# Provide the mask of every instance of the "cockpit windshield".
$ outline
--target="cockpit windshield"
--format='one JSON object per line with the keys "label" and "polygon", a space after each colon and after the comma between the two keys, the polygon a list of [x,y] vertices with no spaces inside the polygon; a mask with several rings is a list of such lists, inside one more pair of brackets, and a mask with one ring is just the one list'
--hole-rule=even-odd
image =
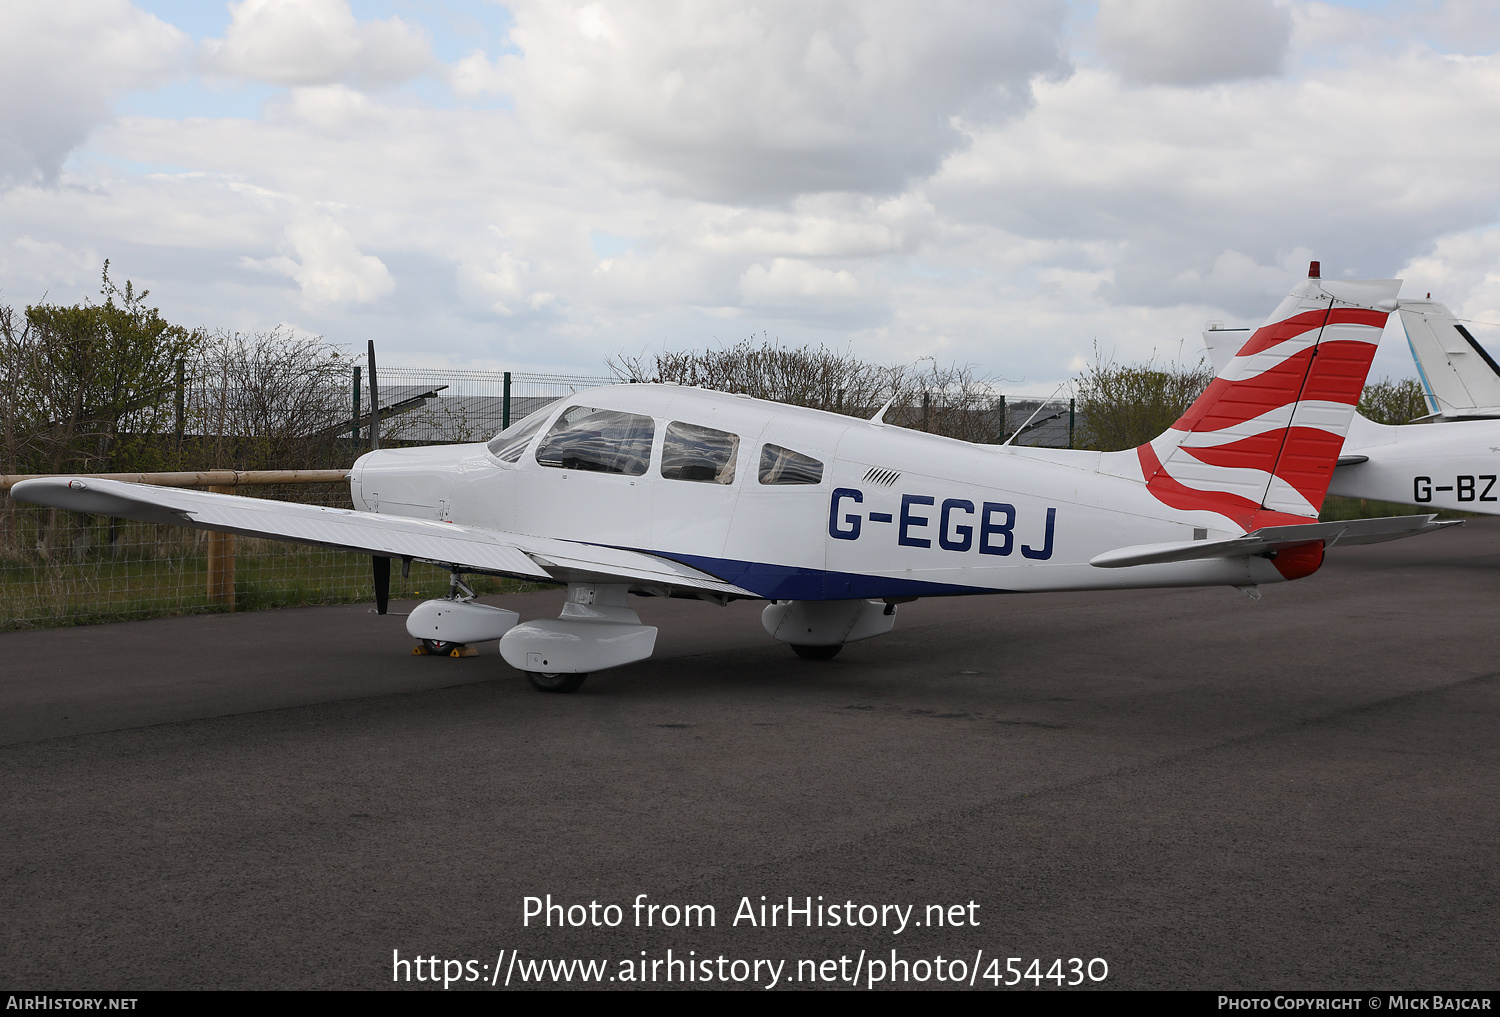
{"label": "cockpit windshield", "polygon": [[554,408],[567,397],[561,397],[551,401],[505,429],[487,443],[488,450],[501,461],[508,463],[518,463],[535,434],[539,431]]}
{"label": "cockpit windshield", "polygon": [[651,417],[620,411],[573,405],[563,412],[538,447],[535,460],[544,467],[635,476],[644,474],[649,464],[655,424]]}

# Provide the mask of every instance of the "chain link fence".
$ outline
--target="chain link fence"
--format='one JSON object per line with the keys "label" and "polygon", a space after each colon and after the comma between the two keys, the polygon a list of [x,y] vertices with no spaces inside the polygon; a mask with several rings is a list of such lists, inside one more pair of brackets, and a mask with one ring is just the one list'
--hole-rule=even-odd
{"label": "chain link fence", "polygon": [[[613,377],[533,374],[391,367],[379,367],[378,376],[381,406],[381,443],[430,444],[485,441],[509,425],[555,399],[586,388],[618,383]],[[370,407],[369,383],[361,368],[355,367],[352,383],[360,407]],[[369,418],[360,416],[361,436],[368,436]]]}

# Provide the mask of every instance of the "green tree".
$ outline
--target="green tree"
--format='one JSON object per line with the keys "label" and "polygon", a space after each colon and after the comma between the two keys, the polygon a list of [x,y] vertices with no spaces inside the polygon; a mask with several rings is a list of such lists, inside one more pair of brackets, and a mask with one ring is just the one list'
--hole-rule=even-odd
{"label": "green tree", "polygon": [[1388,377],[1368,384],[1363,391],[1358,407],[1358,412],[1368,419],[1379,423],[1394,425],[1406,424],[1417,418],[1428,415],[1430,411],[1418,380],[1413,378],[1393,380]]}
{"label": "green tree", "polygon": [[1193,367],[1159,368],[1152,363],[1123,366],[1104,361],[1096,352],[1095,362],[1078,378],[1079,447],[1110,451],[1134,448],[1158,436],[1174,423],[1208,386],[1214,376],[1211,368],[1201,363]]}
{"label": "green tree", "polygon": [[24,326],[7,313],[0,323],[0,366],[7,378],[5,401],[8,472],[115,472],[161,468],[166,449],[151,437],[171,430],[178,362],[192,356],[203,343],[203,334],[167,322],[156,308],[145,306],[149,291],[137,291],[129,280],[121,289],[109,277],[109,261],[104,263],[100,303],[86,302],[71,306],[40,304],[26,307]]}

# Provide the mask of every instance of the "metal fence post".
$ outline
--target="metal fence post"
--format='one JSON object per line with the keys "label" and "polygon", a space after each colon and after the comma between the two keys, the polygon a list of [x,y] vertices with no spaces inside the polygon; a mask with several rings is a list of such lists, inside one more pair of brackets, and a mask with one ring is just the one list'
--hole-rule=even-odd
{"label": "metal fence post", "polygon": [[351,429],[351,437],[357,446],[360,436],[361,370],[361,366],[355,365],[353,369],[352,402],[353,411]]}
{"label": "metal fence post", "polygon": [[1074,448],[1075,420],[1075,397],[1070,397],[1069,402],[1069,418],[1068,441],[1068,449]]}
{"label": "metal fence post", "polygon": [[511,391],[512,377],[511,372],[505,371],[503,378],[502,427],[502,431],[510,427],[511,406]]}
{"label": "metal fence post", "polygon": [[1007,437],[1006,433],[1008,425],[1007,417],[1006,400],[1003,394],[999,398],[1000,433],[999,438],[1000,443],[1004,443]]}
{"label": "metal fence post", "polygon": [[367,355],[368,360],[371,413],[370,434],[370,450],[376,450],[380,448],[380,412],[379,392],[377,380],[375,346],[373,340],[368,340]]}

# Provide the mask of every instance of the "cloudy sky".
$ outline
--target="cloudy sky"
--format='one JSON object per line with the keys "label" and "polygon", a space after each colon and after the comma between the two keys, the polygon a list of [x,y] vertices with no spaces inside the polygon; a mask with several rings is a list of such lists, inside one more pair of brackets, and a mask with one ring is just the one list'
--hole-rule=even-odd
{"label": "cloudy sky", "polygon": [[[96,294],[103,258],[178,323],[252,331],[286,324],[352,347],[375,338],[387,363],[598,373],[609,354],[722,345],[752,335],[852,349],[867,360],[966,362],[1018,392],[1045,394],[1101,351],[1121,361],[1196,359],[1204,320],[1255,324],[1317,257],[1328,276],[1405,278],[1405,296],[1430,292],[1470,320],[1500,323],[1500,19],[1492,0],[1079,0],[786,2],[387,0],[0,0],[0,302],[76,301]],[[1374,373],[1412,374],[1405,350],[1386,343]],[[1481,340],[1500,350],[1500,326],[1474,326]]]}

